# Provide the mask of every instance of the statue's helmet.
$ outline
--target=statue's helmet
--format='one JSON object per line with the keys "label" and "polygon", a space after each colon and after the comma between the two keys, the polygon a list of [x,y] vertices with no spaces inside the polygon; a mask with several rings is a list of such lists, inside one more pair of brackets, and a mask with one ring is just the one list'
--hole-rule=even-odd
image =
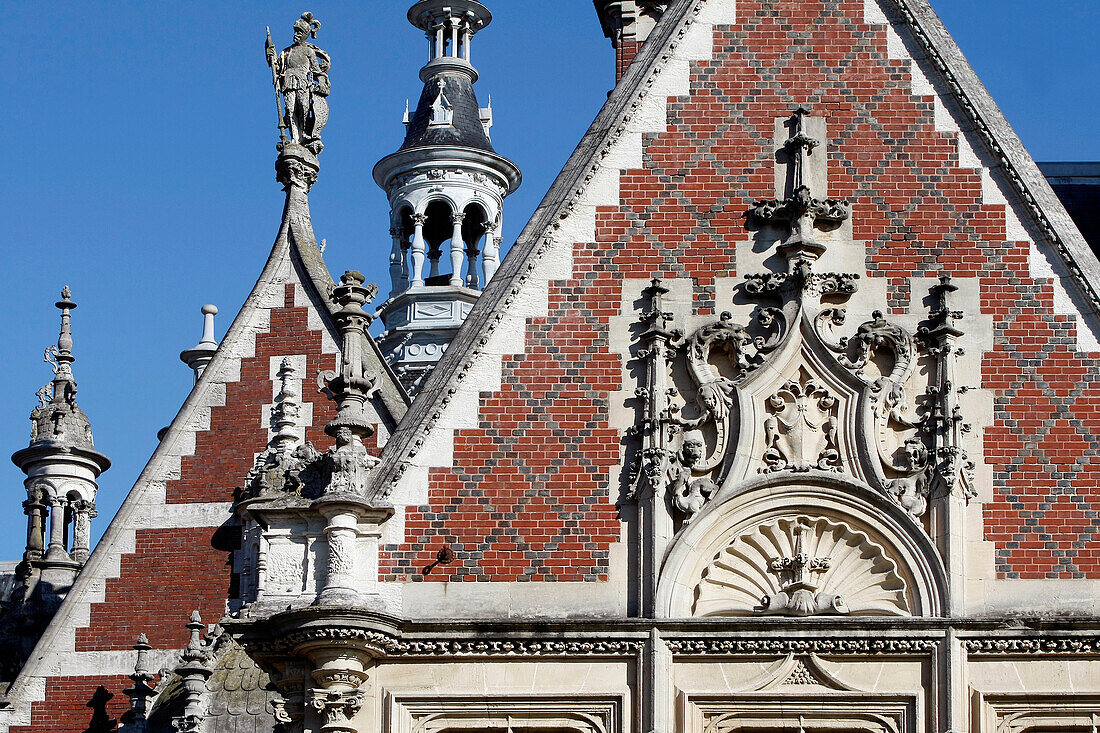
{"label": "statue's helmet", "polygon": [[294,30],[307,33],[309,38],[316,38],[316,35],[321,25],[319,21],[314,18],[312,12],[307,12],[302,14],[301,18],[294,23]]}

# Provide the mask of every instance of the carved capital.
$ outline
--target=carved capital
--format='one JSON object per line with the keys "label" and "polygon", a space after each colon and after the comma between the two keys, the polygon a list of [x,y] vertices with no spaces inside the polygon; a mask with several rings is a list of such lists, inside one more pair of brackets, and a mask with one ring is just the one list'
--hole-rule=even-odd
{"label": "carved capital", "polygon": [[276,177],[278,182],[282,184],[286,191],[296,187],[308,192],[318,178],[319,165],[316,156],[306,149],[297,145],[287,145],[281,152],[276,161]]}
{"label": "carved capital", "polygon": [[321,730],[325,733],[357,733],[357,729],[351,725],[351,721],[360,710],[363,704],[364,694],[357,690],[349,691],[314,689],[311,693],[309,700],[310,707],[319,714],[323,722]]}

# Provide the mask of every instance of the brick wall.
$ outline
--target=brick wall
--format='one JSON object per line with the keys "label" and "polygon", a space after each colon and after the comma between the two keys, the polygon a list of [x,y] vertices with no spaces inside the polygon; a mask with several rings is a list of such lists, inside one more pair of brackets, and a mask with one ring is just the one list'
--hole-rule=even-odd
{"label": "brick wall", "polygon": [[32,703],[33,725],[12,727],[9,733],[106,733],[117,730],[122,716],[129,708],[128,698],[121,692],[133,683],[125,676],[85,676],[50,680],[45,701]]}
{"label": "brick wall", "polygon": [[[224,614],[226,601],[235,596],[237,580],[232,570],[232,552],[239,547],[240,530],[230,523],[218,528],[146,529],[137,531],[135,552],[121,558],[119,577],[107,579],[104,602],[92,605],[89,626],[76,629],[76,652],[130,650],[138,635],[145,632],[155,649],[182,648],[189,636],[185,624],[191,611],[199,610],[205,622],[214,622]],[[210,428],[197,434],[195,454],[182,459],[180,478],[167,484],[168,504],[230,502],[258,453],[266,446],[268,437],[261,406],[272,403],[271,357],[305,353],[307,364],[302,399],[313,404],[313,426],[307,430],[307,438],[323,449],[332,442],[323,432],[323,426],[336,415],[336,404],[309,387],[318,370],[335,368],[335,354],[322,354],[322,332],[308,329],[308,308],[294,308],[294,285],[285,286],[285,304],[270,311],[270,329],[256,336],[255,355],[241,361],[241,380],[227,385],[225,406],[212,408]],[[91,710],[85,706],[100,685],[111,698],[106,708],[115,720],[128,704],[122,691],[131,683],[127,678],[68,677],[47,679],[47,702],[35,703],[32,730],[73,733],[88,730]]]}
{"label": "brick wall", "polygon": [[[383,574],[419,578],[442,542],[454,542],[462,560],[449,568],[437,568],[426,579],[596,579],[604,577],[621,469],[604,462],[621,447],[620,427],[606,423],[609,394],[624,387],[608,341],[609,320],[618,307],[617,283],[624,277],[693,278],[699,315],[722,310],[714,295],[714,278],[737,275],[733,242],[749,238],[742,215],[755,199],[774,197],[774,121],[803,103],[828,120],[830,195],[853,201],[853,239],[866,243],[869,276],[888,280],[890,310],[898,313],[909,303],[908,278],[946,271],[959,278],[979,278],[983,312],[994,318],[994,350],[985,358],[984,385],[996,393],[996,425],[987,431],[988,459],[995,466],[995,498],[985,506],[988,538],[997,543],[1001,575],[1025,577],[1100,577],[1100,555],[1083,547],[1098,520],[1090,505],[1100,430],[1097,355],[1073,354],[1072,322],[1054,312],[1051,286],[1030,276],[1027,243],[1008,240],[1003,205],[983,203],[980,170],[960,167],[955,133],[936,131],[933,98],[913,94],[908,61],[889,58],[885,27],[866,24],[863,0],[818,1],[739,2],[740,24],[717,29],[714,60],[693,64],[691,96],[669,100],[668,130],[645,139],[644,168],[622,172],[620,205],[598,211],[596,241],[578,243],[573,279],[551,283],[549,319],[529,322],[528,353],[504,359],[504,387],[483,402],[480,428],[456,433],[453,469],[432,470],[429,503],[410,514],[405,543],[385,548]],[[586,432],[580,441],[554,435],[561,409]],[[566,460],[587,470],[563,478],[557,474]],[[576,501],[594,502],[586,512],[574,511]],[[582,548],[581,557],[564,554],[562,548]],[[562,545],[575,536],[594,540]]]}
{"label": "brick wall", "polygon": [[636,40],[620,40],[615,48],[616,54],[616,83],[620,81],[637,54],[642,44]]}

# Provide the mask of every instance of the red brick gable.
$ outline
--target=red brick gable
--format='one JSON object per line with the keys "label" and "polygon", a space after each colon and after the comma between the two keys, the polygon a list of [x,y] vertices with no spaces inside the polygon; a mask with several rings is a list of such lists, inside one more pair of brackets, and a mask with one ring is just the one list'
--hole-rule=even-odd
{"label": "red brick gable", "polygon": [[[548,319],[528,319],[526,354],[504,357],[502,390],[481,402],[480,427],[455,433],[453,467],[430,470],[428,504],[410,513],[404,543],[390,546],[382,562],[388,577],[419,577],[441,545],[452,541],[460,552],[455,566],[434,569],[425,579],[603,579],[622,467],[557,477],[563,459],[596,468],[621,450],[625,425],[607,425],[606,406],[613,393],[627,388],[608,336],[622,299],[618,284],[624,278],[692,278],[697,315],[720,313],[714,278],[738,275],[734,243],[751,238],[742,216],[754,200],[774,197],[774,123],[802,103],[828,123],[829,195],[852,202],[853,240],[866,243],[868,276],[886,280],[889,311],[902,312],[910,303],[909,278],[949,273],[959,279],[978,279],[983,314],[993,318],[994,350],[986,356],[981,385],[995,392],[995,424],[986,431],[987,461],[993,466],[995,497],[985,507],[987,537],[996,543],[1002,577],[1100,577],[1100,558],[1082,547],[1098,520],[1090,507],[1099,397],[1093,385],[1098,355],[1075,354],[1072,317],[1057,314],[1050,282],[1032,277],[1028,243],[1008,236],[1004,205],[986,200],[980,168],[961,167],[956,133],[937,130],[934,97],[914,92],[910,61],[892,57],[887,26],[866,23],[864,0],[823,1],[738,2],[738,23],[715,31],[713,60],[691,63],[691,95],[668,100],[668,130],[645,136],[643,168],[622,172],[619,205],[598,209],[595,241],[577,243],[572,278],[550,283]],[[582,440],[545,442],[561,410],[590,431]],[[584,537],[582,557],[559,552],[561,540]],[[561,511],[580,498],[596,507],[586,512]],[[563,366],[553,356],[583,354],[585,358]]]}
{"label": "red brick gable", "polygon": [[[154,649],[181,649],[187,642],[186,619],[192,610],[199,610],[204,619],[213,623],[225,613],[227,601],[235,598],[237,584],[231,555],[240,545],[240,531],[228,520],[220,527],[138,529],[135,552],[121,556],[120,576],[107,579],[104,602],[92,604],[89,625],[75,630],[77,653],[131,649],[138,635],[145,632]],[[309,329],[309,307],[294,307],[295,284],[283,285],[284,302],[271,309],[269,329],[256,335],[255,353],[241,361],[239,379],[226,385],[225,405],[212,408],[209,429],[197,433],[194,455],[183,457],[179,479],[167,482],[168,504],[200,504],[231,502],[257,455],[266,446],[269,437],[263,421],[263,405],[272,403],[271,358],[291,354],[305,354],[307,374],[336,367],[336,354],[324,354],[322,331]],[[34,705],[33,725],[27,731],[78,731],[87,729],[94,709],[88,706],[99,687],[109,698],[105,708],[114,720],[129,706],[122,691],[132,683],[126,677],[57,677],[46,679],[47,700]],[[305,437],[321,447],[331,443],[322,427],[337,414],[335,402],[309,388],[301,390],[303,402],[312,404],[313,421]]]}

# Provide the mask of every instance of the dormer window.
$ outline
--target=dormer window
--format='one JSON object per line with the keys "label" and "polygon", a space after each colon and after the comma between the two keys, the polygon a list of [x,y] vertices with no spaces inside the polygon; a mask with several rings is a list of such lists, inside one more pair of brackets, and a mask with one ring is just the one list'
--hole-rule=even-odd
{"label": "dormer window", "polygon": [[433,102],[431,108],[430,127],[446,126],[451,126],[453,122],[454,111],[453,106],[446,97],[444,92],[445,86],[445,81],[441,78],[437,83],[439,91],[437,96]]}

